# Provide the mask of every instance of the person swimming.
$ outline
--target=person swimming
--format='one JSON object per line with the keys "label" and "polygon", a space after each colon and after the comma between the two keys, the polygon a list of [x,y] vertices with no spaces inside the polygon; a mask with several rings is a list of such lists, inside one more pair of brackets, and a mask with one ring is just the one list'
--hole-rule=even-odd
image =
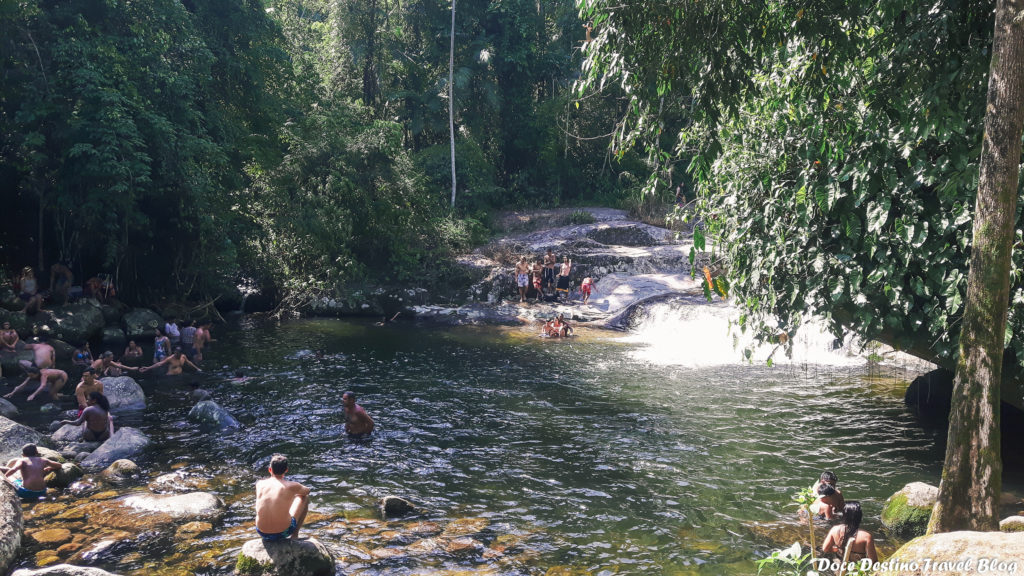
{"label": "person swimming", "polygon": [[842,558],[848,545],[850,545],[850,553],[848,561],[854,561],[867,558],[874,562],[878,562],[877,554],[872,535],[865,530],[860,529],[863,514],[859,501],[851,501],[846,503],[843,509],[843,523],[832,527],[823,544],[822,549],[824,553],[836,553]]}

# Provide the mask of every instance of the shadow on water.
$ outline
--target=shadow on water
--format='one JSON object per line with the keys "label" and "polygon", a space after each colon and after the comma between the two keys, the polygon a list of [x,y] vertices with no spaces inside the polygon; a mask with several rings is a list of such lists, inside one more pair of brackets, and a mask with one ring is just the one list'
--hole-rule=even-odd
{"label": "shadow on water", "polygon": [[[634,354],[642,345],[587,331],[568,341],[545,341],[531,328],[424,328],[401,323],[378,327],[369,322],[313,319],[275,325],[245,319],[240,326],[217,333],[202,375],[142,380],[149,404],[145,412],[123,418],[152,436],[154,445],[143,466],[155,476],[174,470],[198,478],[229,505],[215,532],[184,544],[174,537],[102,566],[124,574],[229,574],[240,544],[252,537],[252,487],[276,451],[290,456],[290,477],[313,488],[310,534],[332,547],[345,574],[408,574],[443,568],[506,574],[541,574],[559,565],[594,574],[747,574],[757,570],[753,563],[797,534],[790,495],[813,481],[823,469],[836,470],[844,493],[864,501],[866,525],[884,541],[877,521],[885,498],[910,481],[938,482],[942,456],[932,433],[916,427],[896,394],[877,394],[861,367],[657,364]],[[205,431],[188,421],[187,382],[195,378],[244,425],[220,434]],[[351,441],[344,433],[340,396],[350,389],[379,425],[370,441]],[[379,522],[373,504],[386,494],[402,495],[426,511],[409,523]],[[450,548],[454,525],[483,546],[466,552]],[[446,548],[427,551],[414,530],[431,531]],[[242,383],[231,380],[238,368],[248,376]]]}

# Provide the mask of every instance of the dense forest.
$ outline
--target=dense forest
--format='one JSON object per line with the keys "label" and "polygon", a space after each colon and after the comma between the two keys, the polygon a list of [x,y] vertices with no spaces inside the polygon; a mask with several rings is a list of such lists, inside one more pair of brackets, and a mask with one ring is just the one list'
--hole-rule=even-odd
{"label": "dense forest", "polygon": [[[450,254],[486,239],[490,216],[497,208],[581,203],[621,204],[637,191],[649,172],[640,155],[609,156],[610,131],[627,104],[619,87],[586,98],[575,95],[585,32],[574,5],[549,0],[470,2],[455,6],[453,43],[452,4],[430,0],[260,0],[5,2],[0,7],[0,191],[5,207],[0,265],[10,278],[26,265],[45,273],[52,262],[67,262],[78,279],[104,272],[113,276],[124,299],[149,302],[162,297],[205,299],[231,294],[242,281],[270,287],[292,306],[350,283],[429,283],[444,273]],[[457,192],[453,209],[448,99],[452,99]]]}

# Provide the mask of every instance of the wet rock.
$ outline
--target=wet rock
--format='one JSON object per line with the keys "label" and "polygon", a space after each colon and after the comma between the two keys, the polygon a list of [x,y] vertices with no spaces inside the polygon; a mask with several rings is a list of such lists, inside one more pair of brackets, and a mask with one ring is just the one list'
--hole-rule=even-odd
{"label": "wet rock", "polygon": [[70,485],[67,488],[68,493],[76,497],[85,497],[97,493],[101,487],[94,482],[87,480],[74,482]]}
{"label": "wet rock", "polygon": [[[161,475],[151,482],[148,486],[149,490],[155,493],[183,493],[207,490],[210,486],[210,481],[205,478],[193,475],[180,471]],[[307,524],[310,522],[307,516]]]}
{"label": "wet rock", "polygon": [[103,347],[110,349],[122,349],[127,343],[127,339],[123,330],[115,326],[105,326],[102,331],[102,336],[101,338]]}
{"label": "wet rock", "polygon": [[43,567],[59,563],[60,561],[59,554],[54,550],[44,550],[37,553],[35,557],[36,566]]}
{"label": "wet rock", "polygon": [[5,417],[0,416],[0,462],[5,462],[11,458],[21,457],[21,450],[24,445],[30,443],[46,446],[50,445],[50,440],[35,430],[17,423]]}
{"label": "wet rock", "polygon": [[179,540],[191,539],[201,535],[213,531],[213,525],[208,522],[193,521],[180,526],[175,533],[175,537]]}
{"label": "wet rock", "polygon": [[70,530],[63,528],[51,528],[30,532],[27,534],[34,542],[40,545],[56,547],[62,544],[72,541],[72,535]]}
{"label": "wet rock", "polygon": [[126,376],[103,377],[104,394],[109,400],[112,412],[123,410],[140,410],[145,408],[146,400],[144,392],[140,385],[133,378]]}
{"label": "wet rock", "polygon": [[1003,576],[1019,572],[1024,563],[1024,534],[1016,533],[962,531],[930,535],[916,538],[895,552],[884,565],[887,569],[879,572],[879,576],[923,576],[927,574],[941,574],[945,576],[973,576],[977,574],[986,574]]}
{"label": "wet rock", "polygon": [[104,319],[105,324],[109,326],[112,325],[119,325],[128,306],[120,305],[103,304],[99,307]]}
{"label": "wet rock", "polygon": [[97,470],[105,468],[116,461],[122,459],[131,459],[140,455],[150,445],[150,438],[136,428],[124,427],[117,430],[114,435],[82,461],[82,466],[87,470]]}
{"label": "wet rock", "polygon": [[21,537],[24,519],[23,519],[21,503],[12,484],[6,481],[0,480],[0,573],[4,572],[16,554],[21,544]]}
{"label": "wet rock", "polygon": [[81,467],[76,464],[64,462],[60,469],[50,473],[45,477],[47,487],[58,489],[62,489],[70,486],[83,476],[84,472]]}
{"label": "wet rock", "polygon": [[16,418],[19,412],[17,407],[9,401],[0,397],[0,416],[10,419]]}
{"label": "wet rock", "polygon": [[193,492],[184,494],[148,494],[142,493],[129,496],[122,500],[123,505],[137,510],[167,514],[174,518],[179,519],[185,518],[193,520],[206,519],[216,519],[223,515],[225,507],[224,503],[215,495],[204,492]]}
{"label": "wet rock", "polygon": [[309,576],[333,576],[335,572],[334,559],[329,550],[315,538],[301,540],[264,541],[263,539],[256,539],[246,542],[243,546],[236,563],[235,574],[240,575]]}
{"label": "wet rock", "polygon": [[1019,532],[1024,532],[1024,516],[1017,515],[1006,518],[1000,521],[999,526],[1001,532],[1006,532],[1010,533]]}
{"label": "wet rock", "polygon": [[98,568],[90,567],[75,566],[67,564],[60,564],[58,565],[52,565],[45,568],[36,570],[24,569],[17,570],[10,576],[119,576]]}
{"label": "wet rock", "polygon": [[63,464],[66,460],[61,453],[51,448],[43,446],[37,446],[37,450],[40,456],[47,459]]}
{"label": "wet rock", "polygon": [[110,538],[98,542],[83,550],[71,557],[69,561],[88,564],[103,563],[115,563],[123,556],[134,548],[135,544],[131,540]]}
{"label": "wet rock", "polygon": [[456,555],[466,555],[475,554],[483,551],[484,547],[483,543],[472,538],[466,537],[460,537],[445,542],[444,549],[447,554]]}
{"label": "wet rock", "polygon": [[7,352],[0,354],[0,369],[2,369],[2,373],[12,380],[14,376],[23,377],[24,371],[24,367],[33,363],[34,355],[31,350],[22,350],[12,353]]}
{"label": "wet rock", "polygon": [[393,517],[399,517],[414,513],[418,510],[412,503],[405,499],[397,496],[388,495],[381,498],[378,502],[377,506],[381,516],[384,518]]}
{"label": "wet rock", "polygon": [[442,537],[449,538],[455,538],[474,535],[479,533],[486,529],[489,524],[489,520],[482,518],[461,518],[450,522],[444,529],[442,533]]}
{"label": "wet rock", "polygon": [[87,302],[55,307],[49,311],[48,315],[37,314],[33,322],[33,333],[40,336],[59,339],[76,345],[80,345],[91,339],[98,337],[102,334],[105,323],[103,315],[99,308]]}
{"label": "wet rock", "polygon": [[59,445],[82,442],[83,438],[83,430],[81,425],[64,424],[59,429],[50,436],[52,440]]}
{"label": "wet rock", "polygon": [[5,286],[0,289],[0,312],[8,312],[19,311],[24,308],[24,303],[10,286]]}
{"label": "wet rock", "polygon": [[122,326],[126,335],[129,339],[152,338],[156,336],[156,330],[164,325],[163,318],[155,312],[151,310],[143,308],[134,308],[127,312],[122,319]]}
{"label": "wet rock", "polygon": [[938,488],[922,482],[915,482],[909,484],[889,498],[886,502],[882,512],[881,519],[883,525],[890,534],[900,538],[906,538],[924,535],[927,529],[927,525],[938,496]]}
{"label": "wet rock", "polygon": [[58,362],[69,361],[71,360],[75,350],[75,346],[58,339],[51,339],[46,342],[54,349],[55,356]]}
{"label": "wet rock", "polygon": [[189,420],[196,422],[203,426],[220,430],[239,427],[239,423],[228,411],[212,400],[204,400],[196,404],[190,411],[188,416]]}
{"label": "wet rock", "polygon": [[142,473],[140,469],[133,461],[126,459],[119,459],[102,471],[101,476],[107,481],[115,484],[119,484],[127,482],[137,477]]}

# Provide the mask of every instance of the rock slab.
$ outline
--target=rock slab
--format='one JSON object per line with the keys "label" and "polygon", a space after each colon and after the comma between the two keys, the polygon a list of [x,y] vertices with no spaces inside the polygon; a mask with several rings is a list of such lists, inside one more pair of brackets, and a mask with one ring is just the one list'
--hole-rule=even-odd
{"label": "rock slab", "polygon": [[969,532],[965,531],[930,535],[916,538],[895,552],[882,567],[878,576],[923,576],[935,574],[946,576],[973,576],[977,574],[985,574],[989,576],[1004,576],[1010,574],[1020,574],[1024,566],[1024,533],[980,532]]}
{"label": "rock slab", "polygon": [[191,410],[188,416],[189,420],[193,421],[205,426],[221,430],[240,427],[240,423],[225,409],[215,402],[211,400],[205,400],[197,403]]}
{"label": "rock slab", "polygon": [[136,428],[124,427],[117,430],[112,437],[105,442],[91,454],[81,462],[83,468],[89,470],[97,470],[106,468],[118,460],[125,459],[133,460],[141,454],[150,444],[150,438]]}
{"label": "rock slab", "polygon": [[23,445],[30,443],[49,446],[49,439],[33,429],[15,422],[5,417],[0,416],[0,462],[5,462],[10,459],[21,457]]}
{"label": "rock slab", "polygon": [[11,576],[119,576],[98,568],[90,567],[75,566],[66,564],[59,564],[36,570],[24,569],[20,569],[13,572]]}
{"label": "rock slab", "polygon": [[140,385],[133,378],[126,376],[106,377],[101,378],[104,388],[104,394],[109,400],[111,407],[111,411],[144,409],[146,405],[146,400],[144,392]]}
{"label": "rock slab", "polygon": [[21,543],[21,537],[23,526],[23,519],[21,502],[16,493],[13,484],[0,479],[0,573],[4,572],[17,553]]}
{"label": "rock slab", "polygon": [[313,538],[296,540],[265,541],[259,538],[246,542],[243,546],[236,563],[235,574],[242,576],[264,575],[271,576],[333,576],[335,572],[334,558],[324,544]]}
{"label": "rock slab", "polygon": [[149,512],[157,512],[167,514],[176,519],[186,518],[191,520],[212,519],[218,518],[224,513],[225,505],[219,498],[212,494],[204,492],[192,492],[184,494],[138,494],[127,497],[123,501],[124,505],[134,509]]}

